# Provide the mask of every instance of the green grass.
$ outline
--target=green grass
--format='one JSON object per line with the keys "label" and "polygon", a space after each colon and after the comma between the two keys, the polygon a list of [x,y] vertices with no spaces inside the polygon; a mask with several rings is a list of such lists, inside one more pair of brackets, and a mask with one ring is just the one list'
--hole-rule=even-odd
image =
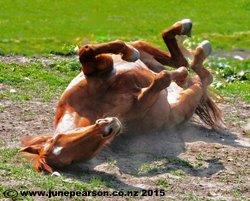
{"label": "green grass", "polygon": [[250,101],[250,96],[249,92],[250,86],[250,59],[240,61],[231,59],[219,58],[210,58],[206,64],[213,72],[214,76],[214,81],[212,85],[214,88],[218,90],[218,93],[221,93],[222,96],[231,98],[232,99],[239,98],[249,103]]}
{"label": "green grass", "polygon": [[45,68],[41,63],[37,63],[25,64],[25,65],[13,63],[10,64],[0,63],[0,83],[3,83],[7,88],[0,93],[0,99],[8,99],[21,101],[25,101],[30,100],[35,98],[44,101],[49,101],[53,98],[59,97],[64,90],[72,79],[74,77],[78,74],[79,70],[79,63],[75,60],[69,61],[56,61]]}
{"label": "green grass", "polygon": [[128,41],[142,39],[152,42],[164,47],[163,43],[160,36],[161,31],[178,20],[185,18],[190,18],[194,21],[193,33],[199,40],[206,39],[211,40],[214,47],[226,49],[241,48],[250,48],[249,16],[250,4],[249,0],[212,0],[208,1],[202,0],[177,0],[163,1],[159,0],[151,1],[134,1],[130,0],[126,1],[119,0],[115,1],[109,0],[100,1],[92,0],[61,1],[37,0],[18,0],[14,2],[10,0],[0,1],[0,54],[20,54],[24,55],[43,54],[73,54],[75,46],[82,43],[107,41],[119,38]]}
{"label": "green grass", "polygon": [[160,188],[160,189],[164,189],[167,190],[171,188],[171,184],[169,183],[167,179],[159,178],[161,179],[159,179],[155,182],[156,186]]}
{"label": "green grass", "polygon": [[245,82],[241,82],[237,81],[236,82],[227,84],[226,86],[220,89],[220,90],[224,96],[224,97],[228,97],[235,100],[235,98],[239,98],[243,100],[248,103],[250,103],[250,96],[249,92],[250,86],[250,81]]}

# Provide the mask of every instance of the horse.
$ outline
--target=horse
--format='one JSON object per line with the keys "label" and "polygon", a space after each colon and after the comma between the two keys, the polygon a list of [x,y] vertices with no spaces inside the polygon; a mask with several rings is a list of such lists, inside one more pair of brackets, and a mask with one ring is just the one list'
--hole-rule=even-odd
{"label": "horse", "polygon": [[[62,168],[74,162],[89,160],[98,154],[102,148],[108,144],[121,133],[126,134],[130,137],[168,128],[175,127],[187,121],[196,113],[204,123],[213,128],[218,127],[222,119],[220,110],[208,94],[208,87],[212,83],[213,77],[210,71],[204,67],[203,62],[210,54],[212,50],[210,41],[204,41],[198,45],[196,49],[188,52],[194,56],[190,64],[185,57],[182,49],[176,38],[178,36],[191,36],[192,20],[184,19],[177,22],[162,32],[162,37],[169,51],[164,51],[144,41],[138,41],[127,43],[120,40],[105,43],[84,45],[78,50],[79,60],[82,66],[81,71],[71,82],[63,93],[57,105],[54,121],[55,130],[53,134],[33,136],[24,139],[21,151],[31,156],[36,170],[42,170],[52,173],[54,169]],[[165,65],[174,68],[171,72],[166,70]],[[189,74],[192,69],[194,75]]]}

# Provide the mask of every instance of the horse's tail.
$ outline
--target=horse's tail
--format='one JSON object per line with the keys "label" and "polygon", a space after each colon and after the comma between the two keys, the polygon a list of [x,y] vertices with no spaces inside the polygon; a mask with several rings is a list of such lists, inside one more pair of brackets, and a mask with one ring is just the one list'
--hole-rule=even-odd
{"label": "horse's tail", "polygon": [[210,96],[208,95],[206,95],[196,109],[195,112],[200,118],[204,123],[213,128],[221,128],[221,127],[223,123],[222,115],[221,111]]}

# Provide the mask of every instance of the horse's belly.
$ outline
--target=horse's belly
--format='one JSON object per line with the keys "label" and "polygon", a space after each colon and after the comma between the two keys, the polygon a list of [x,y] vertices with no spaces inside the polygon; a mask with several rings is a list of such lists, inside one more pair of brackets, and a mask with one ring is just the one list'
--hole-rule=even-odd
{"label": "horse's belly", "polygon": [[74,112],[71,113],[67,112],[66,112],[62,117],[56,126],[55,133],[56,134],[60,133],[64,133],[68,131],[73,130],[77,127],[76,122],[76,115],[78,115]]}
{"label": "horse's belly", "polygon": [[171,104],[178,102],[178,101],[180,94],[183,90],[184,89],[180,87],[174,82],[173,81],[167,89],[167,94],[168,92],[167,99],[170,105]]}
{"label": "horse's belly", "polygon": [[184,90],[175,83],[173,81],[170,86],[165,90],[161,91],[161,93],[158,99],[155,104],[151,107],[144,119],[140,121],[142,125],[140,127],[144,127],[143,132],[153,130],[160,128],[164,125],[172,126],[167,124],[171,122],[170,116],[171,108],[171,104],[178,102],[180,94],[180,93]]}

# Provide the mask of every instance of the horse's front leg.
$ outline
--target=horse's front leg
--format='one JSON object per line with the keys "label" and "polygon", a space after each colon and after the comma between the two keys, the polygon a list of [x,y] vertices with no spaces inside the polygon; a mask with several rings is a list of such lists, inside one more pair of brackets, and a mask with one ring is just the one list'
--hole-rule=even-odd
{"label": "horse's front leg", "polygon": [[188,75],[187,69],[184,67],[180,67],[179,69],[169,72],[165,70],[161,71],[161,72],[156,74],[154,79],[150,86],[142,89],[140,95],[139,93],[137,104],[138,102],[138,108],[144,113],[149,109],[150,109],[152,105],[156,102],[159,97],[161,91],[166,88],[170,85],[172,81],[174,81],[178,84],[185,82],[186,79]]}
{"label": "horse's front leg", "polygon": [[102,72],[102,73],[111,71],[113,68],[113,60],[110,54],[120,54],[122,55],[122,59],[127,61],[132,62],[136,61],[140,56],[139,52],[134,48],[131,46],[127,45],[122,41],[118,40],[112,42],[93,45],[86,45],[80,48],[79,53],[79,58],[82,65],[82,69],[85,75],[90,76],[88,75],[92,75],[96,73]]}

